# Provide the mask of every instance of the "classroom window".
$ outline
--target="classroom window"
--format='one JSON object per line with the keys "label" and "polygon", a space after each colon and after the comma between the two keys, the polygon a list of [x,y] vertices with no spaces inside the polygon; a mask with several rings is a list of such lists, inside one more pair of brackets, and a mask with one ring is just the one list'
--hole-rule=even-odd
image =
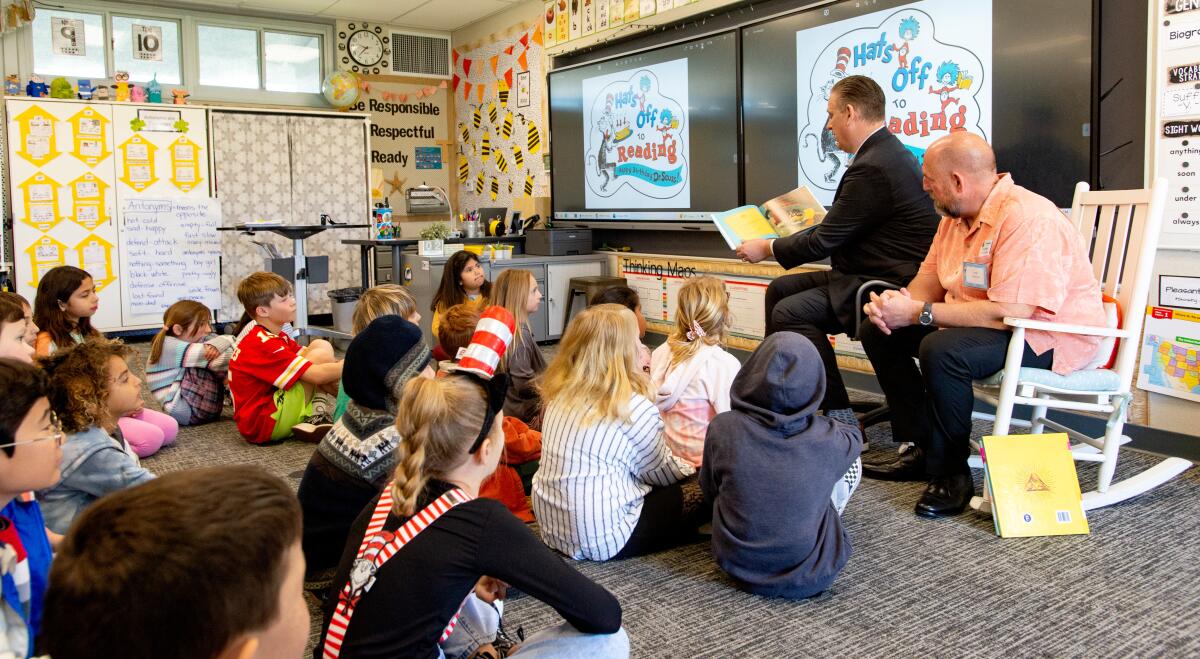
{"label": "classroom window", "polygon": [[317,35],[263,31],[264,53],[265,87],[269,91],[312,93],[320,92],[322,79],[321,72],[321,38]]}
{"label": "classroom window", "polygon": [[257,30],[203,25],[197,27],[197,43],[199,55],[199,85],[260,89],[259,64],[259,39]]}
{"label": "classroom window", "polygon": [[156,76],[158,82],[165,85],[182,85],[180,49],[180,30],[178,21],[149,19],[113,15],[112,20],[113,46],[113,65],[115,71],[127,71],[132,81],[146,83]]}
{"label": "classroom window", "polygon": [[106,78],[106,72],[104,15],[100,14],[84,13],[38,7],[31,31],[34,55],[34,73],[46,76],[65,76],[75,78]]}

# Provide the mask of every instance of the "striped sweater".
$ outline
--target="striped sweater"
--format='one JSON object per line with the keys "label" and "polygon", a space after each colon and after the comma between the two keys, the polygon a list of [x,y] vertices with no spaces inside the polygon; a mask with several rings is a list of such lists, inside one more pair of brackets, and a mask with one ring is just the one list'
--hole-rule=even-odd
{"label": "striped sweater", "polygon": [[585,409],[572,409],[549,400],[545,411],[542,428],[542,453],[539,468],[533,479],[532,502],[545,542],[551,547],[575,559],[606,560],[618,553],[628,541],[641,515],[644,497],[656,486],[667,486],[695,473],[691,466],[673,456],[662,438],[663,423],[657,407],[645,397],[634,393],[629,404],[629,419],[617,422],[603,421],[586,428],[580,424]]}
{"label": "striped sweater", "polygon": [[[181,385],[186,368],[205,368],[218,375],[220,380],[224,380],[229,360],[234,348],[233,336],[209,335],[203,342],[189,343],[172,336],[165,337],[160,358],[156,363],[147,363],[146,370],[147,383],[153,395],[162,405],[166,412],[171,413],[180,399]],[[215,346],[220,352],[218,357],[210,361],[205,354],[207,345]]]}

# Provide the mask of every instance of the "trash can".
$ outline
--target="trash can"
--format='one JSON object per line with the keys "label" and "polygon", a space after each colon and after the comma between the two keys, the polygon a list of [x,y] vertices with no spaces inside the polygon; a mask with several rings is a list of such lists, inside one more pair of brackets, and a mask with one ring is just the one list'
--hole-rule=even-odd
{"label": "trash can", "polygon": [[331,300],[331,310],[335,330],[343,333],[352,334],[353,326],[353,313],[357,302],[365,290],[361,287],[348,287],[328,291],[327,295]]}

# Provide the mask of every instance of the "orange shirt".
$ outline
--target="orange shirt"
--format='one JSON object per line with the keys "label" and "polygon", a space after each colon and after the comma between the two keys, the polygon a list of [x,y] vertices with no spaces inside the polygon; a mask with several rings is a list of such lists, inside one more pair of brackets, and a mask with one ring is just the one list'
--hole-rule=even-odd
{"label": "orange shirt", "polygon": [[[1099,287],[1081,238],[1064,214],[1050,200],[1014,184],[1009,174],[1002,174],[983,204],[976,222],[970,228],[959,218],[944,217],[918,274],[935,273],[946,292],[944,303],[954,303],[980,300],[1036,306],[1032,320],[1100,326],[1106,323]],[[1063,375],[1083,367],[1094,357],[1100,338],[1028,329],[1025,339],[1037,355],[1054,348],[1053,371]]]}

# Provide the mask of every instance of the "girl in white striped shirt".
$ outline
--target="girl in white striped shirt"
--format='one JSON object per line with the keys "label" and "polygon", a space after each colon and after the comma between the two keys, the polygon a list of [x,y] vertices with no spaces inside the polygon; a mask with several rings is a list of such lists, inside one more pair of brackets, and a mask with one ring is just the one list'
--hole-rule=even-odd
{"label": "girl in white striped shirt", "polygon": [[668,548],[694,537],[696,528],[708,518],[701,502],[685,507],[685,493],[679,482],[695,473],[692,467],[672,456],[662,437],[662,417],[650,399],[650,383],[637,364],[637,323],[629,309],[615,304],[600,304],[582,311],[567,328],[558,352],[543,376],[541,390],[545,408],[542,429],[542,454],[540,466],[533,480],[532,501],[545,543],[572,558],[598,560],[629,557]]}

